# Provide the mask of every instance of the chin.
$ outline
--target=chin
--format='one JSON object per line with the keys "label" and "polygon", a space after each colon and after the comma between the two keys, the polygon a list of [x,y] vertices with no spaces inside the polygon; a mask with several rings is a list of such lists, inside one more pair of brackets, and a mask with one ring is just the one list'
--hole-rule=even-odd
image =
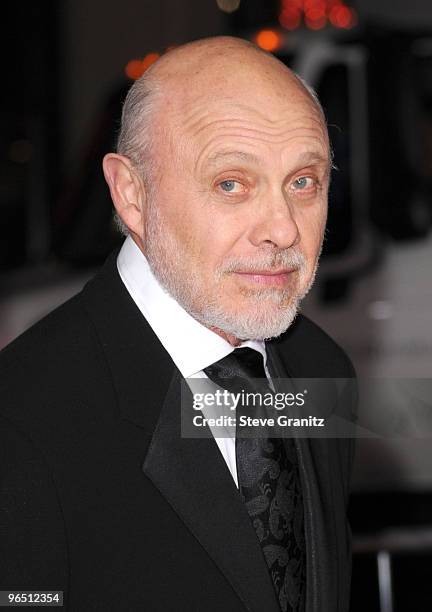
{"label": "chin", "polygon": [[297,314],[299,305],[297,300],[293,302],[292,298],[287,306],[279,304],[270,304],[265,308],[250,307],[242,312],[217,309],[212,309],[206,312],[203,322],[205,325],[217,328],[229,335],[234,336],[240,340],[267,340],[278,337],[286,331],[293,322]]}

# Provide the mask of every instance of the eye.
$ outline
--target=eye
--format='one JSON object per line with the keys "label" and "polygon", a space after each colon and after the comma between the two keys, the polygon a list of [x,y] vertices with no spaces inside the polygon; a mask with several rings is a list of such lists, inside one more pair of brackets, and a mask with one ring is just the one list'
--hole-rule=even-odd
{"label": "eye", "polygon": [[303,177],[299,177],[293,182],[293,186],[294,190],[299,191],[304,191],[312,188],[315,187],[315,181],[312,177],[306,176],[301,176]]}
{"label": "eye", "polygon": [[220,188],[225,192],[228,193],[238,193],[242,192],[243,188],[242,184],[240,182],[233,180],[224,180],[219,183]]}

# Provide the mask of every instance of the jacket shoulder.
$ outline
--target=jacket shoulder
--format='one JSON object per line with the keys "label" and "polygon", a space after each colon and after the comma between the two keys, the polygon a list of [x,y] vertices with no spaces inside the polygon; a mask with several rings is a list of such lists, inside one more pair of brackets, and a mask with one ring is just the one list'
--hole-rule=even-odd
{"label": "jacket shoulder", "polygon": [[77,436],[80,429],[89,419],[88,414],[94,414],[102,404],[108,409],[111,388],[109,376],[92,323],[81,303],[81,292],[54,310],[22,334],[0,352],[0,413],[24,431],[33,432],[42,439],[51,439],[76,430]]}
{"label": "jacket shoulder", "polygon": [[81,294],[77,294],[55,309],[16,338],[0,352],[0,388],[4,389],[13,386],[16,390],[18,384],[27,384],[33,380],[38,381],[40,390],[44,389],[44,382],[49,380],[53,381],[61,372],[80,367],[84,355],[90,358],[93,341],[92,326],[81,304]]}
{"label": "jacket shoulder", "polygon": [[334,340],[319,326],[303,314],[299,314],[294,322],[287,331],[273,342],[277,348],[289,371],[299,377],[334,378],[350,378],[355,377],[355,371],[350,359],[342,347]]}

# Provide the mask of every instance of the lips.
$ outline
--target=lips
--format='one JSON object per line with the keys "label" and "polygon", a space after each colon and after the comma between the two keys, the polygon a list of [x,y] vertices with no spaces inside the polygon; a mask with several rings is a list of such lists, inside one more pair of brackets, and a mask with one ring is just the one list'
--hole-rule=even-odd
{"label": "lips", "polygon": [[240,271],[236,272],[242,279],[248,282],[268,286],[285,286],[289,280],[291,275],[296,269],[285,269],[276,271],[274,270],[257,270],[244,272]]}
{"label": "lips", "polygon": [[235,273],[239,274],[252,275],[275,276],[285,274],[289,274],[293,272],[295,268],[290,268],[292,269],[284,269],[276,271],[274,270],[264,270],[242,271],[238,271]]}

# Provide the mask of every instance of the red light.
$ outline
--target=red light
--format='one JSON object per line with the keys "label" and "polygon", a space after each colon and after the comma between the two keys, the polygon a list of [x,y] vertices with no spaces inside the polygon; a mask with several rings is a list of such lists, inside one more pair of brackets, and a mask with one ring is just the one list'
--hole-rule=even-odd
{"label": "red light", "polygon": [[281,11],[279,17],[279,22],[283,28],[290,30],[300,27],[303,18],[307,28],[314,30],[322,29],[329,21],[334,27],[348,29],[354,26],[357,22],[356,13],[341,0],[281,0]]}
{"label": "red light", "polygon": [[325,12],[326,11],[320,8],[314,8],[312,9],[311,9],[306,12],[306,16],[307,20],[312,21],[319,21],[323,19],[323,17],[326,22]]}
{"label": "red light", "polygon": [[297,29],[300,25],[301,21],[301,14],[300,10],[296,9],[286,9],[280,14],[279,21],[281,26],[289,30]]}
{"label": "red light", "polygon": [[160,57],[160,53],[149,53],[143,58],[142,62],[143,72]]}
{"label": "red light", "polygon": [[128,78],[135,80],[139,78],[143,73],[142,67],[141,60],[132,60],[127,63],[127,64],[125,68],[125,72]]}
{"label": "red light", "polygon": [[144,73],[150,65],[156,61],[160,57],[160,53],[149,53],[141,60],[135,59],[128,62],[125,68],[125,72],[128,78],[135,80],[139,79]]}
{"label": "red light", "polygon": [[304,5],[304,11],[307,12],[311,10],[320,10],[321,12],[325,12],[326,8],[326,1],[324,0],[305,0]]}
{"label": "red light", "polygon": [[340,5],[332,8],[329,15],[330,22],[336,27],[341,28],[350,29],[354,24],[354,15],[350,8],[344,5]]}
{"label": "red light", "polygon": [[278,33],[272,30],[261,30],[256,37],[256,41],[259,47],[267,51],[272,52],[276,50],[280,45],[280,37]]}
{"label": "red light", "polygon": [[313,30],[319,30],[325,27],[327,20],[326,16],[325,15],[317,19],[311,19],[307,17],[305,21],[307,28]]}

